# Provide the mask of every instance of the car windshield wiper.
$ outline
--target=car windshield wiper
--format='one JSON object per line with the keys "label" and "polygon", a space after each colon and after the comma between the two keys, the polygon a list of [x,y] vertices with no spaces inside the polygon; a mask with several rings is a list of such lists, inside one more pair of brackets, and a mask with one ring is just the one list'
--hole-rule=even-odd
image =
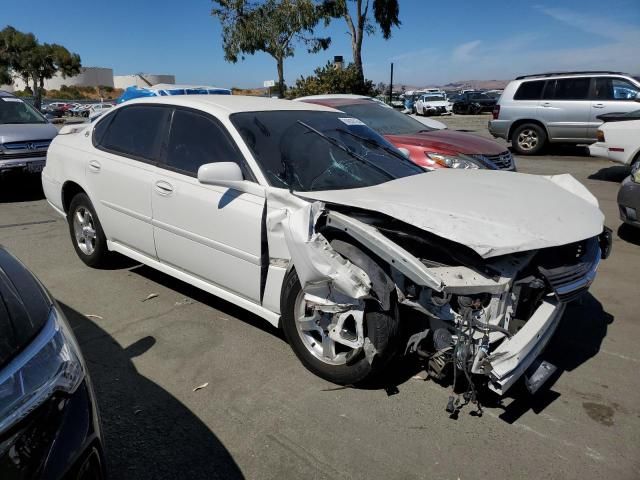
{"label": "car windshield wiper", "polygon": [[309,130],[346,153],[353,158],[373,168],[391,179],[397,179],[394,175],[362,156],[354,152],[343,144],[335,139],[326,135],[318,130],[299,120],[296,122]]}
{"label": "car windshield wiper", "polygon": [[400,159],[404,162],[409,164],[413,167],[422,171],[422,169],[400,152],[399,152],[372,139],[360,136],[345,129],[340,128],[335,130],[340,132],[345,133],[366,143],[374,146],[381,149],[390,154]]}

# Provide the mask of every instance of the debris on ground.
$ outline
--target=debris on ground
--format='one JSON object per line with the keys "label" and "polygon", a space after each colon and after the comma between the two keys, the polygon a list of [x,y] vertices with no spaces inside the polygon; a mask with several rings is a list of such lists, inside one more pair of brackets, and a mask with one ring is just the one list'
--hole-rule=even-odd
{"label": "debris on ground", "polygon": [[157,293],[151,293],[144,299],[140,301],[144,302],[150,300],[159,296]]}
{"label": "debris on ground", "polygon": [[208,382],[206,382],[202,384],[193,388],[193,392],[195,392],[201,389],[203,389],[207,387],[208,386]]}
{"label": "debris on ground", "polygon": [[92,319],[103,320],[103,317],[99,315],[91,314],[86,314],[85,317]]}

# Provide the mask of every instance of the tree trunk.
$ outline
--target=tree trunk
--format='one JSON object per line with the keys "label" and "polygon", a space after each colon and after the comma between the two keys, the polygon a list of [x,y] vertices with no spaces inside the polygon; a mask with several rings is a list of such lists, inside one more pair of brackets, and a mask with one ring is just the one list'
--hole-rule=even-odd
{"label": "tree trunk", "polygon": [[283,65],[284,61],[282,57],[276,59],[277,61],[278,84],[279,99],[280,98],[284,98],[285,96],[285,92],[284,75],[283,71],[284,69]]}
{"label": "tree trunk", "polygon": [[36,109],[40,110],[42,102],[42,94],[43,80],[39,82],[38,76],[34,74],[32,79],[33,81],[33,89],[34,101],[34,105]]}

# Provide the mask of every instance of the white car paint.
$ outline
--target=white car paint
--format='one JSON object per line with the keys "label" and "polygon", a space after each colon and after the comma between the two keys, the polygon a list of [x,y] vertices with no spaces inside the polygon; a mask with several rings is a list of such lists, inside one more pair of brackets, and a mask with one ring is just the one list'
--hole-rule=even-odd
{"label": "white car paint", "polygon": [[[368,274],[334,251],[316,225],[321,215],[391,265],[397,290],[407,277],[424,291],[455,293],[489,292],[492,300],[483,312],[492,326],[509,322],[510,292],[517,271],[534,256],[530,250],[567,244],[596,236],[603,230],[603,216],[589,192],[571,177],[550,178],[486,170],[470,171],[444,170],[416,175],[365,188],[317,192],[292,192],[269,185],[250,150],[228,117],[235,112],[279,110],[336,112],[330,108],[307,103],[239,96],[204,96],[200,95],[135,99],[113,110],[136,104],[157,104],[191,108],[215,116],[229,132],[257,181],[234,180],[215,185],[202,183],[193,177],[97,149],[92,142],[92,132],[105,118],[87,125],[64,127],[51,145],[42,178],[46,198],[56,211],[66,216],[62,190],[71,181],[87,193],[100,220],[110,250],[116,251],[247,309],[278,326],[283,283],[287,271],[295,266],[305,294],[321,311],[336,312],[338,325],[345,306],[351,307],[359,331],[357,339],[341,339],[337,327],[332,328],[330,338],[374,355],[362,339],[362,300],[373,287]],[[333,211],[331,205],[354,206],[385,214],[449,241],[465,245],[491,261],[495,276],[466,267],[429,266],[370,224],[344,213]],[[502,394],[533,360],[523,354],[543,347],[538,338],[540,331],[532,326],[502,343],[509,358],[524,358],[507,366],[493,358],[495,384],[491,387]],[[548,326],[561,312],[562,306],[540,308],[535,321]],[[421,300],[401,297],[403,303],[422,312],[427,312]],[[504,333],[491,332],[491,342],[504,341]],[[266,271],[264,294],[260,296],[261,273]],[[450,312],[445,313],[449,321],[458,318]],[[264,240],[268,246],[268,258],[264,258]],[[517,257],[501,256],[517,252]]]}
{"label": "white car paint", "polygon": [[446,114],[451,113],[451,106],[444,93],[436,92],[438,93],[433,93],[421,95],[415,103],[415,110],[418,115],[425,115],[436,114],[439,109],[444,109]]}
{"label": "white car paint", "polygon": [[603,132],[605,141],[595,143],[589,146],[590,155],[607,158],[615,162],[621,163],[625,165],[631,165],[632,162],[640,160],[640,119],[638,120],[630,120],[610,122],[603,123],[598,129]]}

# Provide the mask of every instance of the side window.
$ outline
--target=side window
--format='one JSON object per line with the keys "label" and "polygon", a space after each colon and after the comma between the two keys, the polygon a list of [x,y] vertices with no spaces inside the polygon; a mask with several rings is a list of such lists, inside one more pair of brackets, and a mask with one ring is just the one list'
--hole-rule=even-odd
{"label": "side window", "polygon": [[93,131],[93,140],[95,146],[100,144],[106,130],[109,125],[115,114],[106,115],[99,119]]}
{"label": "side window", "polygon": [[169,110],[163,107],[136,105],[123,108],[114,113],[115,116],[97,144],[104,149],[153,161],[157,160],[160,144],[160,139],[167,121]]}
{"label": "side window", "polygon": [[543,89],[545,84],[545,80],[539,80],[537,81],[527,81],[522,83],[518,88],[514,96],[514,100],[537,100],[541,98]]}
{"label": "side window", "polygon": [[247,179],[247,174],[241,155],[223,126],[203,115],[193,112],[176,109],[173,116],[167,149],[166,162],[167,166],[193,176],[197,175],[198,168],[203,164],[219,162],[235,162],[239,164]]}
{"label": "side window", "polygon": [[640,88],[625,79],[606,77],[595,77],[594,99],[599,100],[634,100],[640,91]]}
{"label": "side window", "polygon": [[556,80],[555,90],[552,98],[558,100],[584,100],[588,99],[590,83],[590,77],[577,77],[575,78],[569,78]]}

